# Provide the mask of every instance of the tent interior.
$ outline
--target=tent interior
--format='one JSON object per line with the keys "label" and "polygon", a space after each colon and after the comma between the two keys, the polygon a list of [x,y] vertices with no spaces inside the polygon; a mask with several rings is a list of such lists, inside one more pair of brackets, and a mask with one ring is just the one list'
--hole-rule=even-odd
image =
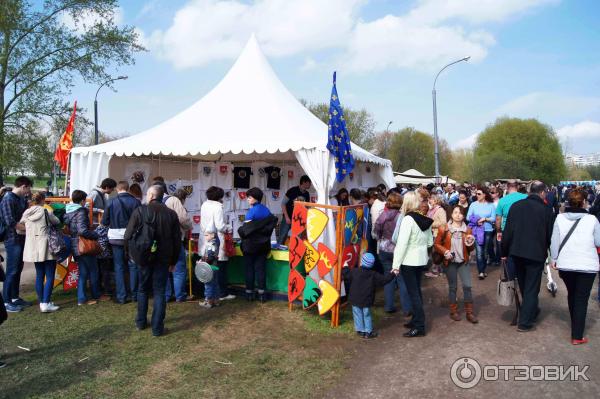
{"label": "tent interior", "polygon": [[74,148],[71,153],[70,188],[88,191],[99,184],[106,177],[140,183],[143,190],[154,176],[163,176],[169,189],[185,188],[189,195],[185,206],[194,217],[198,213],[207,188],[214,184],[224,189],[231,204],[225,204],[226,209],[234,214],[232,220],[240,220],[239,213],[246,211],[245,190],[255,186],[265,190],[265,203],[274,214],[281,214],[280,203],[287,189],[298,184],[301,175],[307,174],[312,180],[311,200],[326,204],[338,187],[355,188],[367,188],[382,183],[389,187],[395,186],[390,160],[380,158],[352,143],[352,152],[356,163],[355,170],[340,183],[336,183],[334,159],[327,149],[328,126],[317,118],[290,93],[277,77],[260,49],[256,38],[252,36],[234,65],[220,83],[204,97],[182,112],[152,128],[137,134],[100,145]]}

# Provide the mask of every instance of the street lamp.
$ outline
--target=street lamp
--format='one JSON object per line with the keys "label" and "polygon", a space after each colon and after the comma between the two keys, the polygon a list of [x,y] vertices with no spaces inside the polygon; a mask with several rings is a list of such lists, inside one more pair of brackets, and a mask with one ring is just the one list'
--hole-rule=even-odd
{"label": "street lamp", "polygon": [[96,146],[99,142],[98,120],[97,99],[98,94],[101,88],[105,85],[111,82],[118,80],[123,80],[128,79],[128,76],[118,76],[118,77],[110,79],[101,84],[96,93],[94,103],[94,121],[95,125],[94,136],[94,143]]}
{"label": "street lamp", "polygon": [[464,61],[468,61],[470,58],[470,56],[465,57],[450,63],[443,67],[437,74],[434,81],[432,93],[433,103],[433,110],[434,132],[434,149],[435,169],[435,173],[436,183],[438,183],[439,185],[440,177],[439,152],[439,147],[437,127],[437,116],[436,95],[436,91],[435,87],[437,79],[441,73],[443,71],[450,66],[458,63]]}
{"label": "street lamp", "polygon": [[389,131],[389,129],[390,125],[394,122],[393,121],[389,121],[388,125],[387,126],[385,131],[386,131],[387,134]]}

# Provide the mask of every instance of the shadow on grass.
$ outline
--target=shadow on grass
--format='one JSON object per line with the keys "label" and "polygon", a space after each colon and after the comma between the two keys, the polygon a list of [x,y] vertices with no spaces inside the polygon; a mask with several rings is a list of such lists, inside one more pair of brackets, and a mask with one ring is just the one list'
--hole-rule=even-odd
{"label": "shadow on grass", "polygon": [[[0,398],[8,398],[13,399],[30,397],[34,395],[46,396],[55,391],[63,391],[72,385],[78,384],[84,380],[95,377],[96,372],[109,366],[113,357],[109,351],[104,351],[103,356],[91,362],[82,361],[79,354],[86,353],[86,347],[116,333],[120,327],[119,325],[105,325],[84,332],[80,334],[67,336],[56,343],[27,351],[9,353],[4,359],[13,364],[4,371],[4,382],[0,391]],[[23,369],[21,365],[26,365]]]}

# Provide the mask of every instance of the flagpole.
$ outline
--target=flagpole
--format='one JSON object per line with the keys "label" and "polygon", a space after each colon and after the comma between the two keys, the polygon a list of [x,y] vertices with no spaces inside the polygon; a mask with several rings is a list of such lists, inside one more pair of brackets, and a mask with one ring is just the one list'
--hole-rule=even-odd
{"label": "flagpole", "polygon": [[65,176],[64,195],[64,196],[68,196],[67,188],[68,184],[70,169],[70,151],[69,154],[67,156],[67,167]]}

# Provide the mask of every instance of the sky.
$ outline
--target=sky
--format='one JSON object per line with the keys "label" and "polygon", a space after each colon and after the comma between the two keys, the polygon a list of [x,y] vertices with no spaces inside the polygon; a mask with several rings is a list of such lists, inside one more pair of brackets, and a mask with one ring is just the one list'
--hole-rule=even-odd
{"label": "sky", "polygon": [[[141,41],[148,51],[137,55],[135,65],[112,70],[114,76],[126,74],[129,79],[115,83],[116,92],[104,87],[98,97],[100,130],[114,136],[125,136],[146,130],[184,110],[204,96],[225,76],[253,32],[277,75],[292,94],[312,102],[328,102],[333,70],[337,71],[337,87],[342,106],[368,110],[375,118],[377,131],[384,131],[391,120],[391,132],[409,126],[429,133],[433,132],[432,105],[432,86],[436,74],[447,63],[470,55],[471,60],[451,66],[437,80],[438,134],[454,148],[469,148],[478,134],[499,117],[536,118],[554,128],[567,152],[582,154],[600,151],[600,0],[290,0],[227,1],[217,0],[122,0],[115,19],[118,23],[135,26]],[[93,120],[93,98],[98,86],[77,82],[71,94]],[[66,16],[62,22],[73,25]]]}

